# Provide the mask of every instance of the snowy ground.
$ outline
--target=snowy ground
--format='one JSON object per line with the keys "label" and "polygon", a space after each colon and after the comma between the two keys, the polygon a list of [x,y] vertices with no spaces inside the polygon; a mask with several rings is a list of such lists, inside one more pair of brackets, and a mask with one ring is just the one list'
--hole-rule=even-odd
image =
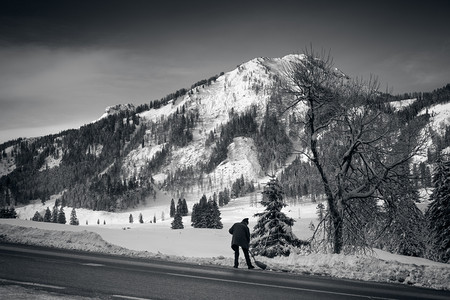
{"label": "snowy ground", "polygon": [[[172,218],[161,219],[163,210],[169,210],[165,206],[143,207],[138,210],[119,213],[111,213],[82,210],[77,210],[81,225],[75,226],[29,221],[36,210],[40,211],[53,204],[49,202],[44,206],[38,203],[17,209],[20,219],[0,219],[0,241],[40,245],[54,247],[140,257],[157,258],[199,264],[233,266],[233,253],[230,247],[231,237],[227,231],[230,226],[246,217],[250,217],[250,229],[257,223],[252,214],[264,210],[261,206],[249,206],[253,196],[234,200],[220,210],[224,226],[223,230],[209,229],[195,229],[190,226],[190,217],[183,217],[185,229],[179,230],[170,229]],[[257,259],[267,264],[271,270],[372,281],[397,283],[439,289],[450,290],[450,265],[435,262],[424,259],[395,255],[376,249],[370,255],[300,254],[292,254],[288,257],[281,257],[270,259],[258,256]],[[284,212],[297,220],[293,230],[299,238],[307,238],[312,234],[308,227],[309,223],[315,220],[316,203],[285,207]],[[143,214],[145,223],[141,224],[137,222],[139,213]],[[127,223],[130,212],[134,217],[134,224]],[[152,219],[157,214],[157,223],[151,223],[144,218]],[[65,208],[66,216],[69,220],[71,208]],[[89,225],[85,225],[85,220],[89,219]],[[188,202],[188,206],[192,207],[192,203]],[[100,220],[99,224],[93,220]],[[241,265],[246,266],[242,260]]]}

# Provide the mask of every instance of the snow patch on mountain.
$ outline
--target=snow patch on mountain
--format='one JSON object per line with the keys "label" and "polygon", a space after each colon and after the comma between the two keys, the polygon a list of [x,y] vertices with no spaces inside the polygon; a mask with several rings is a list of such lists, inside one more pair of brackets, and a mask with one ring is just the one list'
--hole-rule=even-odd
{"label": "snow patch on mountain", "polygon": [[186,147],[175,149],[172,154],[172,159],[170,164],[168,168],[171,171],[175,171],[179,168],[185,168],[198,165],[201,162],[205,162],[209,157],[210,151],[204,147],[204,142],[201,141],[197,141],[186,146]]}
{"label": "snow patch on mountain", "polygon": [[158,122],[159,121],[163,118],[169,116],[177,111],[177,108],[181,108],[185,104],[188,99],[189,101],[189,97],[187,94],[184,98],[180,99],[175,99],[171,100],[165,105],[157,109],[151,109],[147,111],[142,112],[138,114],[137,115],[141,118],[148,121]]}
{"label": "snow patch on mountain", "polygon": [[45,161],[41,168],[40,167],[39,171],[43,171],[47,169],[51,169],[57,167],[61,164],[62,159],[62,155],[56,157],[52,155],[50,155],[45,158]]}
{"label": "snow patch on mountain", "polygon": [[[424,114],[428,112],[431,116],[429,126],[441,136],[444,136],[446,127],[450,125],[450,101],[449,103],[439,104],[434,105],[430,107],[422,109],[418,114],[419,116]],[[426,133],[425,128],[421,133],[422,136],[427,136],[427,141],[425,147],[427,149],[435,149],[435,146],[430,135]],[[414,158],[414,162],[418,163],[427,161],[427,154],[425,150],[421,155],[419,155]]]}
{"label": "snow patch on mountain", "polygon": [[124,172],[125,177],[129,178],[131,176],[139,174],[139,171],[153,158],[156,153],[161,151],[165,144],[161,144],[157,145],[143,147],[139,147],[131,151],[123,161],[122,165],[122,169]]}
{"label": "snow patch on mountain", "polygon": [[220,164],[212,174],[211,178],[213,178],[222,182],[213,182],[213,184],[225,183],[230,185],[235,181],[242,176],[249,181],[260,177],[261,173],[261,167],[257,158],[257,151],[253,139],[245,137],[236,137],[233,141],[227,148],[228,154],[227,153],[228,159]]}
{"label": "snow patch on mountain", "polygon": [[450,125],[450,101],[449,103],[439,104],[434,105],[428,108],[425,108],[420,111],[418,115],[422,115],[426,113],[428,110],[428,112],[431,116],[431,125],[434,130],[437,130],[440,135],[442,135],[446,132],[444,131],[446,126]]}
{"label": "snow patch on mountain", "polygon": [[408,99],[397,101],[393,101],[389,102],[390,106],[392,106],[393,107],[395,111],[399,111],[411,105],[418,100],[416,99],[418,98],[411,98],[413,99]]}

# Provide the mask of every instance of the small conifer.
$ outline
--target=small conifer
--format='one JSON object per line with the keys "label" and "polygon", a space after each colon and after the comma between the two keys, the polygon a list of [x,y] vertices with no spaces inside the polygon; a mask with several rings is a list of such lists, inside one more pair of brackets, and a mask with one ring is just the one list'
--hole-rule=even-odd
{"label": "small conifer", "polygon": [[174,219],[171,224],[171,228],[174,229],[183,229],[184,227],[182,220],[182,217],[180,212],[176,212],[174,218]]}

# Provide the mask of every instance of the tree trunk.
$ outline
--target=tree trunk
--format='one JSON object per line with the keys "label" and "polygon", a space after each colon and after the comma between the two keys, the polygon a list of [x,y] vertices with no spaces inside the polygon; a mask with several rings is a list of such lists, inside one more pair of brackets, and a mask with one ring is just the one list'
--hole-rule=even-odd
{"label": "tree trunk", "polygon": [[341,253],[343,245],[343,219],[339,212],[337,210],[335,213],[331,212],[333,228],[333,235],[334,233],[333,240],[333,253],[337,254]]}

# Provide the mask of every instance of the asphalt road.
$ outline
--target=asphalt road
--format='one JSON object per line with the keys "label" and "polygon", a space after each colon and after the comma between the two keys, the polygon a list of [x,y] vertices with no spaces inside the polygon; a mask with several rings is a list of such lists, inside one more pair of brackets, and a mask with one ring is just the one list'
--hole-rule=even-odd
{"label": "asphalt road", "polygon": [[202,266],[154,260],[129,258],[27,246],[0,244],[0,286],[21,286],[60,295],[77,295],[91,298],[108,299],[258,299],[431,299],[450,299],[450,292],[398,285],[335,279],[326,277],[299,275],[258,270],[237,269],[213,266]]}

